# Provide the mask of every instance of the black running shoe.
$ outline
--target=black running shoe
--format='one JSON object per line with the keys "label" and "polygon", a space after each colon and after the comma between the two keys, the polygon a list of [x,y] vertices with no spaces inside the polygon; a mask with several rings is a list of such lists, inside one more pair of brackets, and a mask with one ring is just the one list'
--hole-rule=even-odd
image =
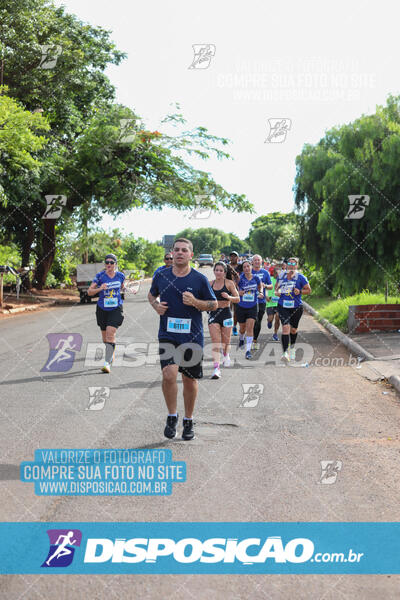
{"label": "black running shoe", "polygon": [[179,415],[177,416],[168,416],[167,418],[167,422],[164,431],[164,436],[170,439],[171,439],[175,438],[177,433],[176,428],[177,428],[178,420]]}
{"label": "black running shoe", "polygon": [[193,419],[184,419],[183,422],[183,426],[182,439],[185,440],[192,440],[194,437]]}

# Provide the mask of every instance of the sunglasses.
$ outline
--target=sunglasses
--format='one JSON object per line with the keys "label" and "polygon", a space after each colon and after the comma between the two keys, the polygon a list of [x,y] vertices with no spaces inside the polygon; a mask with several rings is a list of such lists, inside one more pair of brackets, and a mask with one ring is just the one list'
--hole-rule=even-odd
{"label": "sunglasses", "polygon": [[115,261],[107,261],[106,259],[105,264],[107,265],[111,264],[111,265],[115,264]]}
{"label": "sunglasses", "polygon": [[295,262],[287,262],[286,264],[290,266],[296,266],[297,263]]}
{"label": "sunglasses", "polygon": [[173,258],[171,257],[164,257],[164,260],[173,260]]}

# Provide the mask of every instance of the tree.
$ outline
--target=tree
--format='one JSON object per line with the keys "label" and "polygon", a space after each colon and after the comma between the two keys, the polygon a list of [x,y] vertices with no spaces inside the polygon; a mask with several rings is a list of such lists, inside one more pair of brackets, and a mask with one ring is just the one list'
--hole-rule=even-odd
{"label": "tree", "polygon": [[[398,242],[400,235],[400,175],[398,169],[400,154],[400,97],[389,96],[385,107],[378,106],[374,114],[362,116],[352,123],[331,130],[315,147],[307,146],[296,160],[297,170],[295,186],[297,208],[302,211],[304,226],[302,230],[308,261],[324,271],[326,287],[334,294],[352,294],[367,288],[373,291],[382,289],[386,280],[397,288],[399,273],[395,270],[400,258],[400,250]],[[350,212],[349,195],[363,203],[361,218],[349,218]],[[369,204],[364,200],[367,195],[370,199]]]}
{"label": "tree", "polygon": [[298,254],[300,241],[298,216],[294,213],[287,213],[273,212],[259,217],[252,222],[249,234],[249,243],[253,251],[258,253],[264,257],[273,257],[280,258],[288,254]]}
{"label": "tree", "polygon": [[[39,155],[42,164],[40,174],[26,174],[18,179],[6,179],[4,186],[19,217],[8,229],[22,250],[23,261],[28,261],[33,248],[36,255],[35,279],[39,289],[43,286],[55,256],[57,230],[72,213],[77,214],[80,234],[88,249],[89,225],[99,219],[102,211],[117,215],[136,205],[161,210],[166,204],[183,210],[197,206],[196,196],[202,195],[202,205],[217,210],[220,206],[240,211],[251,210],[251,205],[243,195],[230,194],[214,181],[209,173],[193,168],[187,159],[194,156],[206,159],[213,153],[222,158],[230,158],[224,148],[229,140],[211,135],[203,126],[186,132],[184,117],[179,113],[168,115],[163,121],[164,133],[148,131],[131,109],[113,104],[114,88],[103,73],[108,64],[118,64],[125,55],[115,49],[107,31],[83,23],[45,0],[16,0],[9,10],[0,9],[0,19],[4,33],[0,47],[3,56],[4,78],[9,87],[10,95],[18,98],[28,110],[42,110],[51,126],[48,145]],[[55,219],[42,219],[46,195],[66,195],[67,203],[57,227]],[[121,120],[129,122],[132,128],[132,140],[127,143],[122,140]],[[166,131],[171,127],[180,128],[175,136]],[[48,53],[43,57],[43,45]]]}

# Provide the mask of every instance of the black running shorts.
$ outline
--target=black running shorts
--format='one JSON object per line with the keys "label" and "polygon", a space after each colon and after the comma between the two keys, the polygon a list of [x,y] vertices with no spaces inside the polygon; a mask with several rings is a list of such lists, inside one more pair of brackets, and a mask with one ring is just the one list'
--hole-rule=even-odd
{"label": "black running shorts", "polygon": [[117,329],[122,323],[124,319],[123,310],[122,304],[114,309],[110,310],[105,310],[101,308],[97,305],[96,309],[96,313],[97,323],[101,330],[105,331],[108,325]]}
{"label": "black running shorts", "polygon": [[238,304],[236,305],[237,307],[236,311],[237,321],[240,323],[245,323],[247,319],[252,319],[256,320],[257,319],[258,309],[258,304],[253,307],[249,308],[244,308]]}
{"label": "black running shorts", "polygon": [[201,379],[203,376],[202,364],[203,356],[203,348],[199,344],[191,343],[182,344],[166,339],[159,339],[159,349],[161,369],[169,365],[175,364],[179,365],[178,371],[189,378],[196,379]]}
{"label": "black running shorts", "polygon": [[294,328],[297,329],[300,320],[302,316],[303,310],[303,306],[301,305],[297,307],[293,308],[285,308],[278,304],[278,311],[280,319],[282,325],[289,324]]}
{"label": "black running shorts", "polygon": [[278,307],[276,306],[270,306],[272,307],[267,307],[267,315],[269,316],[273,315],[278,312]]}
{"label": "black running shorts", "polygon": [[[222,327],[233,327],[233,321],[232,312],[229,307],[225,308],[218,309],[209,313],[208,324],[218,324]],[[227,324],[227,320],[232,320],[232,324]],[[225,325],[223,324],[225,320]]]}

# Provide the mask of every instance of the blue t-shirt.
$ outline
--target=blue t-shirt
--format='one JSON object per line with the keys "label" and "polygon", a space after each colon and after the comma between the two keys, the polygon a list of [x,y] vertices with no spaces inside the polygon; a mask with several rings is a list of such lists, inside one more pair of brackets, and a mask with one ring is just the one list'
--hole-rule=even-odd
{"label": "blue t-shirt", "polygon": [[245,294],[242,296],[240,296],[239,306],[246,308],[251,308],[257,305],[258,301],[257,297],[258,293],[259,278],[253,275],[253,276],[249,281],[246,277],[244,273],[242,273],[239,280],[238,285],[238,290],[244,290]]}
{"label": "blue t-shirt", "polygon": [[117,271],[112,279],[104,271],[97,273],[93,280],[99,287],[105,282],[107,285],[107,290],[102,290],[100,293],[97,305],[104,310],[112,310],[122,305],[121,291],[121,287],[125,279],[125,275],[121,272]]}
{"label": "blue t-shirt", "polygon": [[308,282],[307,278],[300,273],[296,272],[292,279],[288,280],[287,275],[285,271],[281,278],[278,279],[278,284],[281,295],[277,304],[286,308],[296,308],[302,304],[301,293],[297,295],[293,292],[294,288],[301,290]]}
{"label": "blue t-shirt", "polygon": [[158,338],[164,340],[171,340],[180,344],[192,342],[204,346],[202,312],[196,308],[183,303],[182,297],[183,291],[190,291],[198,300],[217,300],[206,276],[192,268],[188,275],[181,277],[174,275],[172,267],[158,271],[154,276],[149,293],[155,297],[160,297],[160,302],[167,302],[168,308],[164,315],[160,315],[160,322]]}
{"label": "blue t-shirt", "polygon": [[156,274],[157,273],[161,270],[166,269],[164,268],[168,268],[167,265],[163,265],[159,267],[158,267],[153,274],[152,279]]}
{"label": "blue t-shirt", "polygon": [[[271,280],[270,275],[268,271],[262,268],[261,269],[257,271],[254,268],[252,271],[253,275],[258,278],[260,282],[269,285],[271,284]],[[261,304],[266,303],[266,291],[264,287],[263,292],[263,298],[258,298],[258,303]]]}

